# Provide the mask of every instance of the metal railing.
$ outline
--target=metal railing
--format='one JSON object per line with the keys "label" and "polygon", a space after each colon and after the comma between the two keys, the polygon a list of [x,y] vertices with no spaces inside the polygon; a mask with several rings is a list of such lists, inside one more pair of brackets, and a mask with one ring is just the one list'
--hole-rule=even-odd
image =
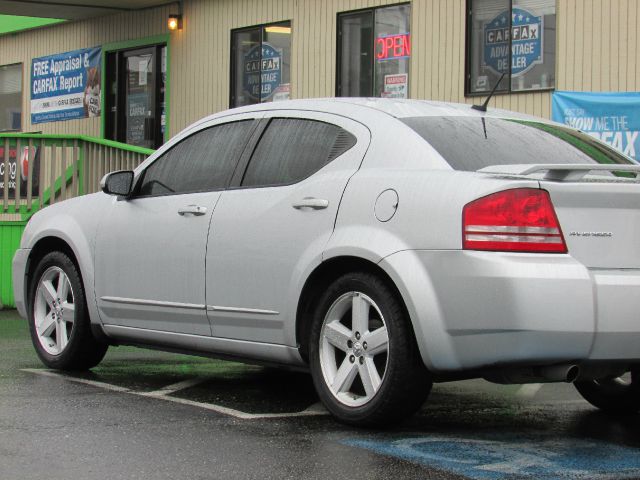
{"label": "metal railing", "polygon": [[100,179],[109,171],[134,169],[151,154],[153,150],[86,136],[0,133],[0,221],[20,221],[41,208],[69,198],[98,191]]}

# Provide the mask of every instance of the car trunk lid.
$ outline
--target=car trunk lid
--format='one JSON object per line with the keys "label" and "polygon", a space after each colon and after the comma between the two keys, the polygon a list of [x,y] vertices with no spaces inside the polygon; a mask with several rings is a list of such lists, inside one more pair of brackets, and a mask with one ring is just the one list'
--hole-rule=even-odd
{"label": "car trunk lid", "polygon": [[634,177],[640,174],[640,165],[590,165],[505,165],[486,167],[479,172],[532,177],[539,180],[541,188],[549,192],[554,207],[562,230],[569,254],[590,268],[640,268],[640,184],[637,179],[614,176],[611,172],[624,172],[619,174]]}

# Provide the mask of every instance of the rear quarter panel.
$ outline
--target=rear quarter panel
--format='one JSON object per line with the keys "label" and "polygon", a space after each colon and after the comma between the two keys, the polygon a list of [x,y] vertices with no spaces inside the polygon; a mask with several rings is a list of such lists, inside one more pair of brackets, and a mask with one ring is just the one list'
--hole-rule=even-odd
{"label": "rear quarter panel", "polygon": [[[509,188],[540,188],[536,180],[507,178],[499,176],[455,171],[423,140],[416,141],[408,135],[393,142],[374,135],[374,140],[361,168],[351,179],[345,191],[337,217],[335,230],[324,253],[323,260],[341,256],[355,256],[374,262],[384,269],[397,286],[409,311],[421,352],[427,365],[433,365],[429,355],[452,354],[444,312],[440,297],[442,293],[437,287],[439,280],[419,262],[406,262],[397,268],[397,262],[385,262],[386,258],[403,251],[453,251],[462,249],[462,210],[467,203],[481,197]],[[384,223],[376,218],[375,207],[378,196],[387,189],[394,189],[398,195],[398,205],[395,215]],[[406,285],[418,277],[425,287],[420,299],[412,298]]]}
{"label": "rear quarter panel", "polygon": [[[468,172],[461,172],[423,168],[379,168],[371,169],[363,168],[350,180],[342,200],[336,223],[336,227],[325,253],[325,259],[340,255],[356,254],[372,261],[378,261],[395,252],[405,250],[458,250],[462,248],[462,210],[466,204],[476,199],[505,189],[518,188],[538,188],[538,181],[506,179]],[[389,189],[396,190],[398,197],[398,205],[395,215],[386,222],[378,220],[375,213],[376,201],[381,193]]]}

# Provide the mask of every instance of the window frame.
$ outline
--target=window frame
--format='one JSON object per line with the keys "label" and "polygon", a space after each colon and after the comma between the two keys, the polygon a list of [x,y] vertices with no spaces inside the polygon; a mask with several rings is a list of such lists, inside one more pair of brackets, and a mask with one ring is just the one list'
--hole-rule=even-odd
{"label": "window frame", "polygon": [[[234,40],[234,35],[238,33],[248,32],[254,30],[260,30],[260,46],[263,42],[264,31],[267,27],[276,26],[284,26],[285,23],[291,30],[291,49],[293,46],[293,21],[289,19],[282,20],[243,27],[232,29],[230,31],[230,69],[229,98],[228,102],[229,108],[242,108],[234,106],[236,79],[236,51]],[[270,103],[261,101],[250,105],[260,105],[264,103]],[[261,75],[260,77],[260,92],[262,88]]]}
{"label": "window frame", "polygon": [[[472,32],[473,25],[471,20],[473,11],[472,6],[473,0],[466,0],[465,23],[465,47],[464,96],[470,98],[487,96],[492,89],[482,92],[471,92],[471,59],[470,52]],[[556,90],[556,86],[550,87],[542,87],[538,89],[516,90],[512,89],[511,61],[509,61],[509,72],[505,77],[507,81],[507,90],[496,90],[493,95],[507,95],[546,92],[552,92]],[[554,74],[558,69],[557,41],[558,41],[556,28],[556,50],[554,66]],[[515,0],[505,0],[509,2],[509,18],[512,18],[513,4]],[[510,34],[509,43],[509,59],[511,59],[512,45],[512,39]],[[558,1],[554,0],[556,20],[557,25]]]}
{"label": "window frame", "polygon": [[[201,126],[196,130],[190,132],[169,145],[159,153],[157,157],[147,165],[140,172],[135,180],[135,185],[129,198],[132,199],[142,199],[213,192],[225,191],[230,188],[232,181],[236,175],[243,158],[256,135],[261,119],[253,117],[251,118],[241,118],[214,123],[208,123]],[[217,188],[208,188],[200,190],[181,192],[172,192],[149,195],[141,195],[140,192],[148,169],[157,162],[165,158],[167,154],[179,145],[196,135],[207,130],[240,122],[251,122],[250,129],[245,141],[241,148],[232,171],[228,177],[223,187]]]}
{"label": "window frame", "polygon": [[[228,190],[240,190],[269,188],[288,187],[303,182],[311,177],[352,149],[358,144],[360,140],[357,134],[342,126],[324,119],[294,116],[278,115],[278,111],[274,115],[265,118],[259,119],[259,123],[250,141],[245,147],[245,151],[237,167]],[[349,134],[354,137],[355,141],[352,146],[337,157],[326,163],[320,168],[311,172],[309,175],[294,182],[263,185],[241,185],[244,179],[249,166],[254,157],[257,148],[272,120],[302,120],[323,123],[330,125],[345,131]]]}
{"label": "window frame", "polygon": [[21,89],[20,94],[20,125],[17,130],[11,129],[4,130],[0,130],[0,133],[7,133],[24,132],[24,127],[25,117],[23,108],[24,106],[25,93],[24,68],[24,62],[15,62],[12,63],[0,65],[0,67],[13,67],[20,66]]}
{"label": "window frame", "polygon": [[[406,6],[411,7],[411,12],[409,18],[409,25],[412,26],[413,12],[412,2],[407,1],[392,4],[368,7],[352,10],[338,11],[336,15],[336,73],[334,89],[334,97],[343,98],[341,94],[341,83],[342,47],[340,17],[345,16],[366,13],[370,13],[372,16],[373,42],[373,53],[371,61],[372,85],[371,95],[367,95],[359,98],[372,97],[374,93],[375,75],[375,36],[376,14],[377,10],[395,7]],[[409,65],[409,70],[407,73],[409,83],[411,80],[411,70]],[[409,88],[407,94],[407,99],[411,99]]]}

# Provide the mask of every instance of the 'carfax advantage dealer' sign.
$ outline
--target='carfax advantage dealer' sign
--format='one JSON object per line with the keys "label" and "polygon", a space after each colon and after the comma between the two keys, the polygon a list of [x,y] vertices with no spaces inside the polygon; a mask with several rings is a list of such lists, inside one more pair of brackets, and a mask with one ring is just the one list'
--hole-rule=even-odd
{"label": "'carfax advantage dealer' sign", "polygon": [[101,76],[100,72],[101,58],[101,48],[96,47],[33,59],[31,67],[31,120],[32,124],[100,116],[101,102]]}
{"label": "'carfax advantage dealer' sign", "polygon": [[525,73],[535,65],[543,62],[543,17],[535,15],[523,9],[513,8],[511,14],[511,22],[509,22],[509,10],[503,12],[484,25],[484,47],[483,52],[485,64],[499,74],[509,71],[509,47],[511,43],[511,76],[516,77]]}
{"label": "'carfax advantage dealer' sign", "polygon": [[252,48],[245,54],[244,61],[243,87],[245,92],[254,100],[266,101],[272,97],[281,84],[282,78],[282,51],[265,42]]}

